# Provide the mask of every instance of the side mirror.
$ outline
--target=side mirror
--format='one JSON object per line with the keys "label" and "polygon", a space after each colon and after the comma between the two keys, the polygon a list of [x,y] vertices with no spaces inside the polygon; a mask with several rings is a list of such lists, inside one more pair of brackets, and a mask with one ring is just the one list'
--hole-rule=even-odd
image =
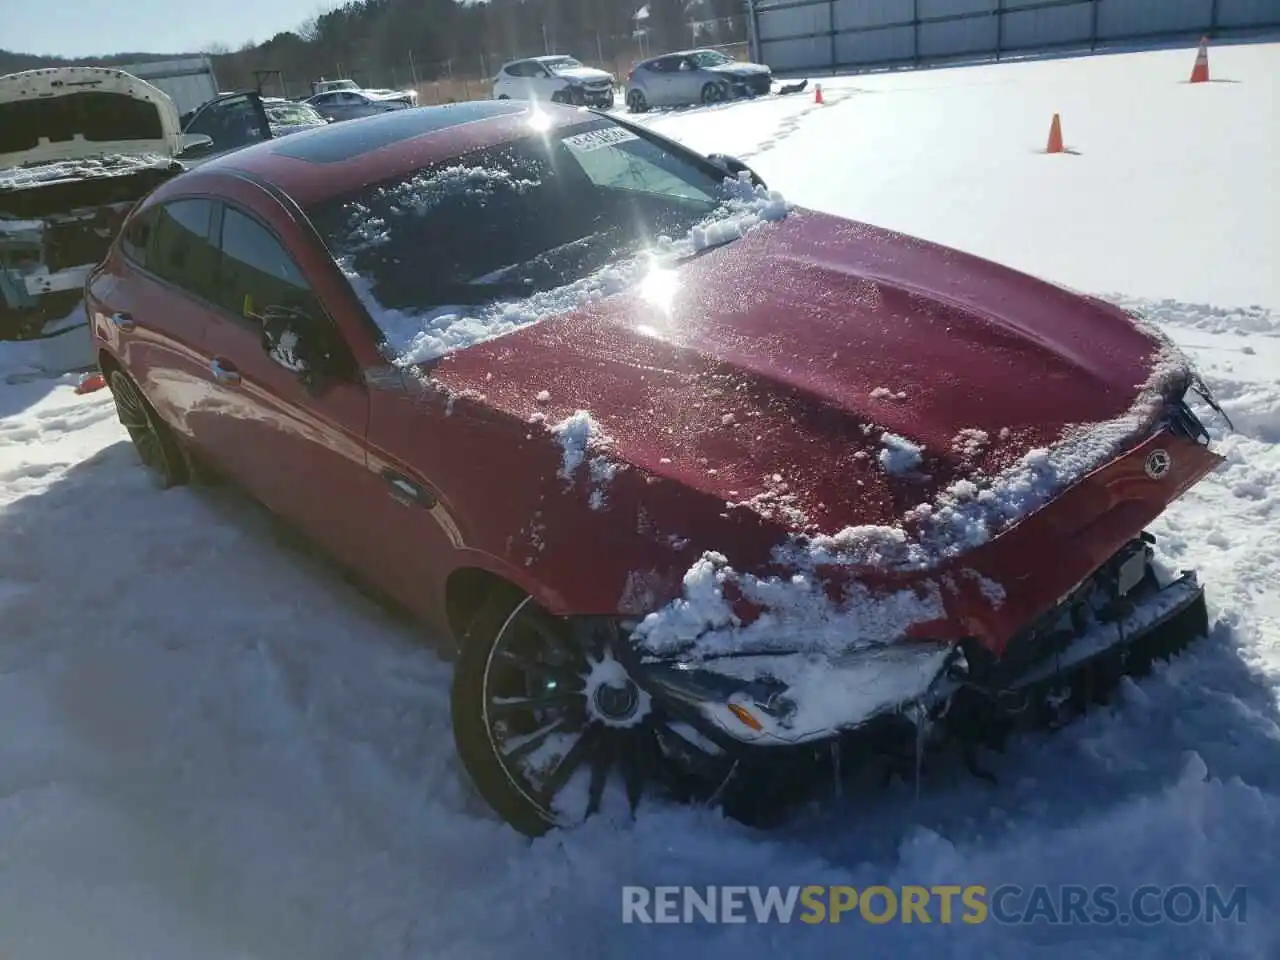
{"label": "side mirror", "polygon": [[709,160],[732,177],[736,179],[744,172],[748,174],[753,185],[765,189],[766,185],[762,178],[744,162],[736,157],[725,154],[715,153],[708,156]]}
{"label": "side mirror", "polygon": [[330,333],[328,323],[312,316],[302,309],[294,307],[275,306],[265,308],[259,316],[262,326],[262,347],[273,362],[296,375],[300,382],[311,392],[319,392],[328,378],[342,375],[345,370],[343,359],[346,355]]}
{"label": "side mirror", "polygon": [[212,138],[203,134],[197,134],[183,133],[181,141],[181,148],[175,159],[179,160],[195,158],[211,153],[214,148],[214,142]]}

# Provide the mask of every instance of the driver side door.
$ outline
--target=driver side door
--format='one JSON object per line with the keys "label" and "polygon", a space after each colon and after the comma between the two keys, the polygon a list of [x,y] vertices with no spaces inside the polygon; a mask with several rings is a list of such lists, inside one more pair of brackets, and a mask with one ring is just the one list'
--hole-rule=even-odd
{"label": "driver side door", "polygon": [[[363,565],[360,503],[370,496],[386,497],[385,484],[367,470],[365,450],[369,397],[355,364],[323,304],[282,238],[284,221],[267,218],[263,201],[246,207],[226,200],[218,202],[210,232],[219,256],[213,315],[203,334],[203,350],[209,387],[206,400],[190,416],[195,437],[214,463],[271,510],[301,527],[309,536],[348,563]],[[335,353],[351,360],[346,374],[326,376],[318,387],[307,385],[289,351],[271,350],[264,340],[263,318],[277,315],[287,311],[300,336],[335,344]]]}

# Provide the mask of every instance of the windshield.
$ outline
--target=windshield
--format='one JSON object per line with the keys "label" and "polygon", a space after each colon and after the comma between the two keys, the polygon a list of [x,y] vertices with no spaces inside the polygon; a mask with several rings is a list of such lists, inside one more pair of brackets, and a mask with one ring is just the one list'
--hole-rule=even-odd
{"label": "windshield", "polygon": [[570,57],[564,57],[553,60],[543,61],[544,66],[552,72],[557,73],[567,70],[583,68],[583,64],[575,59]]}
{"label": "windshield", "polygon": [[[635,278],[639,254],[652,250],[675,259],[738,236],[749,219],[769,219],[767,207],[778,213],[782,200],[725,178],[714,167],[602,118],[544,135],[534,135],[418,170],[412,175],[364,188],[356,195],[330,200],[308,212],[326,244],[398,354],[414,360],[427,359],[538,319],[537,314],[570,310],[587,288],[614,292]],[[503,308],[502,302],[542,296],[543,306],[531,312]]]}
{"label": "windshield", "polygon": [[730,58],[718,52],[712,51],[699,51],[689,55],[689,59],[693,62],[695,66],[702,68],[708,68],[722,65],[733,62]]}

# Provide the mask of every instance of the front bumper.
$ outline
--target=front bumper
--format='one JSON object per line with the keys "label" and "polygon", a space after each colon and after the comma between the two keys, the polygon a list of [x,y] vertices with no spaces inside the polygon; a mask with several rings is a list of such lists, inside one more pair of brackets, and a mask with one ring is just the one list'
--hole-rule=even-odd
{"label": "front bumper", "polygon": [[966,644],[905,642],[851,652],[840,657],[767,655],[730,657],[693,664],[654,662],[643,666],[644,683],[709,738],[730,752],[750,748],[807,748],[844,740],[906,739],[907,744],[946,719],[945,726],[983,740],[1009,716],[1024,714],[1044,690],[1069,689],[1083,677],[1096,689],[1099,664],[1111,680],[1137,669],[1148,652],[1176,649],[1208,630],[1203,590],[1192,571],[1170,579],[1155,566],[1147,539],[1133,540],[1045,616],[1029,626],[1009,644],[1008,657],[983,663]]}
{"label": "front bumper", "polygon": [[603,87],[584,87],[576,88],[576,99],[580,104],[601,107],[609,107],[613,105],[615,100],[615,93],[611,84]]}
{"label": "front bumper", "polygon": [[745,97],[754,97],[770,93],[772,88],[772,74],[756,74],[747,76],[731,76],[728,82],[732,96],[736,98]]}

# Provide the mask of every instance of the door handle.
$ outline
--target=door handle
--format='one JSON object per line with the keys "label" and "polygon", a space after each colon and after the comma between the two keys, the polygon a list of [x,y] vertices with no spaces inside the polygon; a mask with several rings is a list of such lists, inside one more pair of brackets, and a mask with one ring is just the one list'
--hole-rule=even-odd
{"label": "door handle", "polygon": [[222,383],[235,385],[241,383],[241,375],[229,362],[219,358],[211,360],[210,369],[215,380]]}
{"label": "door handle", "polygon": [[129,313],[121,311],[112,314],[109,318],[110,322],[118,329],[122,331],[133,331],[136,327],[136,323]]}
{"label": "door handle", "polygon": [[386,468],[381,471],[381,476],[391,486],[390,494],[392,498],[407,506],[414,505],[422,506],[428,509],[435,507],[438,501],[435,495],[430,491],[393,470]]}

